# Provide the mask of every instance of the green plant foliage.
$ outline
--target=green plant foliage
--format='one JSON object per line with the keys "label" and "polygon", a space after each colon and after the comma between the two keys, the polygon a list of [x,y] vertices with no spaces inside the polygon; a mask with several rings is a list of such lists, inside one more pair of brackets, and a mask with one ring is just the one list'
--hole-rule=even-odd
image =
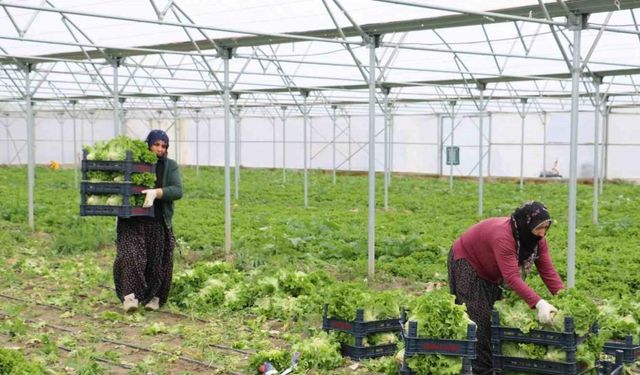
{"label": "green plant foliage", "polygon": [[301,370],[307,369],[326,370],[330,370],[336,368],[344,361],[340,353],[340,344],[330,335],[324,332],[318,332],[310,337],[296,343],[292,347],[292,351],[300,353],[300,357],[298,365]]}
{"label": "green plant foliage", "polygon": [[7,375],[34,375],[45,374],[45,370],[42,366],[27,359],[20,350],[0,348],[0,374]]}
{"label": "green plant foliage", "polygon": [[[203,353],[203,358],[224,362],[204,349],[216,338],[238,348],[261,350],[286,347],[285,352],[308,336],[309,327],[320,328],[324,303],[329,305],[329,315],[352,320],[358,308],[364,308],[367,320],[397,317],[401,306],[407,306],[413,316],[424,297],[422,292],[447,281],[446,262],[450,245],[466,228],[483,218],[477,216],[476,182],[458,178],[452,191],[445,180],[395,175],[389,198],[389,209],[384,210],[379,202],[376,211],[376,278],[368,280],[368,221],[367,178],[359,175],[340,174],[334,186],[330,174],[310,170],[309,207],[302,207],[302,172],[288,170],[285,184],[279,171],[243,169],[240,197],[232,205],[233,229],[231,254],[224,251],[224,172],[221,168],[181,167],[185,195],[176,204],[173,230],[176,236],[174,284],[167,308],[213,321],[228,333],[209,336],[196,330],[182,341]],[[99,286],[112,283],[109,264],[114,256],[115,219],[111,217],[78,217],[80,200],[72,169],[51,170],[37,166],[35,193],[35,232],[30,229],[28,218],[27,170],[23,167],[0,167],[0,236],[3,259],[1,285],[9,291],[37,280],[62,289],[62,293],[34,294],[34,298],[79,312],[93,312],[108,327],[124,324],[152,325],[153,313],[124,314],[103,312],[116,301],[113,291]],[[640,293],[640,264],[636,250],[640,247],[640,205],[636,185],[608,182],[600,199],[600,224],[591,224],[592,186],[578,184],[578,194],[575,289],[589,297],[586,302],[570,290],[567,304],[550,299],[535,269],[526,282],[566,314],[579,314],[583,308],[587,316],[578,323],[589,326],[590,299],[599,306],[600,339],[607,337],[619,339],[629,334],[637,336]],[[534,199],[545,202],[556,222],[548,233],[551,256],[563,280],[567,277],[567,246],[566,183],[528,184],[522,192],[516,182],[485,183],[485,216],[507,216],[524,201]],[[34,328],[12,314],[2,322],[2,331],[14,340],[40,339]],[[513,322],[524,331],[536,327],[535,313],[516,297],[521,316]],[[437,301],[423,302],[425,312],[450,302],[445,288]],[[162,373],[161,363],[144,363],[136,371]],[[67,339],[63,345],[79,351],[88,343],[80,339]],[[390,335],[372,335],[366,340],[369,345],[391,341]],[[438,318],[439,325],[451,330],[456,324],[443,313]],[[460,364],[455,358],[451,364],[427,364],[444,372]],[[55,353],[44,345],[28,355],[49,356]],[[88,370],[95,365],[88,362],[68,364],[77,371],[86,364]],[[452,332],[434,330],[428,334],[441,339]],[[289,367],[289,357],[277,368]],[[548,350],[544,356],[554,357],[559,354]],[[382,176],[376,178],[381,195]],[[420,327],[419,335],[427,334],[427,327]],[[344,343],[353,338],[336,335]],[[232,322],[246,322],[239,328]],[[523,319],[532,313],[533,321]],[[60,365],[53,371],[64,372]]]}
{"label": "green plant foliage", "polygon": [[[465,306],[455,304],[455,297],[442,288],[424,294],[411,300],[409,304],[410,314],[409,321],[416,321],[418,325],[418,336],[427,338],[450,339],[466,339],[468,324],[474,324],[467,315]],[[461,358],[441,355],[416,355],[407,359],[408,364],[412,371],[419,373],[460,374],[462,367]],[[409,328],[406,324],[405,331]]]}
{"label": "green plant foliage", "polygon": [[86,160],[103,160],[107,161],[126,160],[126,151],[130,150],[132,154],[132,160],[136,162],[151,163],[155,163],[157,160],[157,156],[149,150],[148,145],[144,141],[133,139],[124,135],[122,135],[112,139],[107,142],[100,141],[95,143],[93,146],[84,146],[84,149],[87,153]]}
{"label": "green plant foliage", "polygon": [[[561,332],[565,332],[565,317],[572,317],[574,329],[577,337],[588,337],[577,346],[576,360],[588,368],[593,367],[597,358],[602,351],[608,335],[596,334],[591,332],[594,324],[599,322],[602,318],[595,302],[586,293],[574,288],[561,290],[557,295],[548,298],[548,302],[555,306],[559,310],[551,324],[538,323],[536,309],[531,309],[513,293],[507,298],[495,304],[495,308],[500,312],[500,325],[519,328],[526,333],[533,329]],[[527,358],[556,361],[566,361],[566,352],[561,348],[553,346],[518,343],[508,343],[503,345],[504,355]]]}

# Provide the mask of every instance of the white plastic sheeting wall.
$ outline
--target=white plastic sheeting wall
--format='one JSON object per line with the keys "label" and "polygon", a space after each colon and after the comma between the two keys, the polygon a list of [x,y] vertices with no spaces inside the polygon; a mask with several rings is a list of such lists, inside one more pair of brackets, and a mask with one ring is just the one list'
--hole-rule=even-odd
{"label": "white plastic sheeting wall", "polygon": [[[438,138],[441,131],[443,146],[450,146],[452,119],[446,115],[393,116],[393,144],[392,165],[394,171],[435,174],[441,171],[448,176],[450,168],[445,162],[444,148],[440,159]],[[171,139],[170,156],[183,164],[224,165],[224,118],[180,118],[177,130],[171,118],[139,119],[132,116],[126,120],[128,135],[143,139],[151,128],[167,129]],[[570,113],[529,113],[525,118],[524,141],[524,177],[537,177],[545,169],[550,171],[556,159],[561,175],[569,177],[569,151]],[[494,176],[520,176],[520,161],[521,117],[516,113],[492,113],[483,118],[484,174]],[[240,164],[246,167],[283,168],[283,122],[281,118],[242,117],[240,129],[242,143]],[[640,140],[639,114],[613,114],[609,116],[608,145],[605,158],[608,178],[638,179],[640,175]],[[68,164],[73,164],[73,119],[45,114],[36,114],[35,122],[36,146],[36,163],[45,164],[52,160]],[[336,119],[336,164],[339,170],[368,170],[368,118],[363,116],[343,117]],[[478,176],[479,117],[463,115],[454,117],[453,145],[460,147],[460,164],[452,169],[455,176]],[[333,165],[333,121],[328,117],[310,117],[308,123],[309,160],[308,167],[313,168],[331,169]],[[26,164],[26,122],[24,118],[1,116],[0,122],[0,164]],[[103,113],[100,117],[80,115],[76,121],[76,149],[79,157],[82,145],[114,137],[113,122],[111,113]],[[581,112],[579,120],[578,178],[590,178],[593,172],[594,112]],[[285,150],[286,168],[303,168],[303,118],[296,113],[285,120]],[[378,116],[376,120],[376,169],[381,172],[384,167],[384,116]],[[231,126],[231,158],[233,166],[235,153],[233,120]],[[602,141],[603,120],[600,124]]]}

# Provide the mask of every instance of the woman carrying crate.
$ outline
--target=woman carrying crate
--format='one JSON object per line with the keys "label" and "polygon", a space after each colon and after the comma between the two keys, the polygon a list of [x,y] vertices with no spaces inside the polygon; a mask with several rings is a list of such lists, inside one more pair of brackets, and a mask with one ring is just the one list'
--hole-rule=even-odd
{"label": "woman carrying crate", "polygon": [[545,236],[552,222],[547,208],[541,202],[528,202],[515,210],[511,217],[499,217],[486,219],[472,226],[455,241],[449,254],[448,263],[448,274],[451,293],[455,295],[457,303],[465,303],[470,317],[477,325],[477,349],[478,357],[473,363],[474,373],[490,373],[492,368],[491,343],[491,313],[495,301],[501,298],[501,284],[515,291],[530,307],[538,309],[538,320],[546,324],[552,321],[557,309],[539,296],[524,280],[535,264],[541,278],[553,296],[564,287],[562,282],[552,263],[547,242]]}
{"label": "woman carrying crate", "polygon": [[151,310],[158,310],[166,301],[171,287],[173,264],[173,252],[175,245],[175,238],[172,231],[173,202],[181,198],[183,193],[178,164],[167,156],[169,141],[168,135],[163,130],[151,130],[146,139],[149,149],[157,155],[155,188],[141,191],[146,194],[143,207],[153,207],[154,216],[140,216],[128,218],[118,218],[116,243],[117,253],[113,268],[114,280],[117,294],[126,313],[136,310],[140,304]]}

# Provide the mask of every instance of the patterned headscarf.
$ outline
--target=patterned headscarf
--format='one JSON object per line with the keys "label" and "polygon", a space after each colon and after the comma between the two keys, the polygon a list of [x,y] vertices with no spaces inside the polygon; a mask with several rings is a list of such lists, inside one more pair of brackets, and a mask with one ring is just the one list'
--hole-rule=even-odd
{"label": "patterned headscarf", "polygon": [[548,211],[544,204],[534,201],[530,201],[517,208],[511,216],[511,223],[512,231],[516,244],[516,252],[518,259],[518,263],[523,269],[526,275],[529,273],[534,262],[538,257],[538,242],[543,238],[533,234],[533,230],[548,223],[550,225],[552,221]]}

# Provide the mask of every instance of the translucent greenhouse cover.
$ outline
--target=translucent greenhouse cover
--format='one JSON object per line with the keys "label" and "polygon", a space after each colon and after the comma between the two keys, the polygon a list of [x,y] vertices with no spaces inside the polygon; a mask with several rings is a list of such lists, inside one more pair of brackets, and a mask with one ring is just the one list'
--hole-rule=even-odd
{"label": "translucent greenhouse cover", "polygon": [[[635,107],[640,58],[637,11],[640,1],[588,0],[547,2],[544,8],[536,1],[475,0],[471,1],[317,0],[247,0],[243,1],[177,0],[96,1],[56,0],[0,1],[3,11],[0,20],[0,109],[18,110],[24,99],[28,68],[32,98],[46,108],[62,108],[70,100],[80,100],[85,107],[110,108],[115,86],[124,108],[141,109],[167,108],[171,97],[179,97],[181,105],[202,108],[218,108],[222,105],[223,63],[220,52],[232,47],[229,68],[230,89],[238,95],[237,104],[253,111],[274,111],[282,105],[297,105],[301,102],[300,92],[310,91],[309,101],[315,108],[340,105],[365,114],[368,102],[369,36],[379,34],[375,65],[378,101],[382,101],[382,87],[390,88],[387,99],[408,113],[446,111],[449,101],[458,100],[463,111],[477,111],[481,84],[487,84],[482,93],[490,111],[517,111],[521,98],[529,98],[538,111],[566,111],[570,106],[572,54],[575,34],[567,25],[567,14],[589,14],[580,36],[580,53],[582,61],[581,107],[593,109],[594,76],[603,79],[599,89],[613,107]],[[544,11],[553,12],[547,19]]]}

